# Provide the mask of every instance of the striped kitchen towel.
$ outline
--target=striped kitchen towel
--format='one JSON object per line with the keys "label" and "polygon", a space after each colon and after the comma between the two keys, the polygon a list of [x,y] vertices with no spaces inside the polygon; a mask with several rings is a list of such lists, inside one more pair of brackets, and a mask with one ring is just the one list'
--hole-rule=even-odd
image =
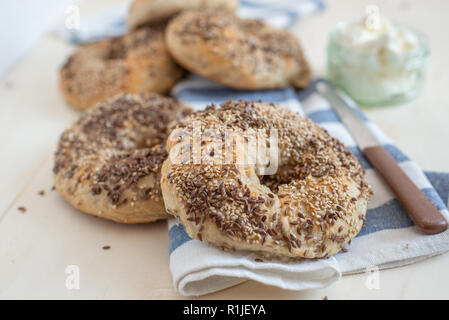
{"label": "striped kitchen towel", "polygon": [[[292,264],[288,264],[276,261],[255,262],[256,256],[249,252],[226,252],[189,237],[182,226],[173,219],[169,221],[170,248],[170,268],[175,286],[182,295],[200,295],[223,289],[250,279],[287,289],[298,290],[323,287],[331,284],[345,274],[358,273],[372,270],[402,266],[437,255],[449,250],[449,231],[435,235],[425,235],[418,230],[390,190],[364,157],[351,136],[329,104],[315,89],[315,82],[307,89],[297,93],[291,88],[258,92],[235,91],[197,76],[192,76],[174,88],[173,93],[178,98],[199,110],[212,103],[219,104],[229,99],[261,100],[277,104],[300,113],[323,126],[329,133],[344,143],[355,154],[366,171],[369,182],[372,186],[374,192],[368,208],[366,225],[349,246],[347,252],[342,252],[327,259],[309,260]],[[407,174],[419,187],[448,220],[449,173],[424,172],[383,134],[376,125],[367,119],[360,110],[361,115],[379,140]]]}
{"label": "striped kitchen towel", "polygon": [[[60,35],[67,41],[74,44],[86,43],[100,40],[105,38],[123,35],[126,33],[126,17],[131,0],[125,2],[118,6],[113,6],[96,15],[90,16],[84,16],[78,11],[71,11],[64,22],[64,26],[59,31]],[[240,0],[237,14],[242,17],[262,19],[275,26],[285,28],[290,27],[299,17],[323,10],[325,6],[324,0]]]}

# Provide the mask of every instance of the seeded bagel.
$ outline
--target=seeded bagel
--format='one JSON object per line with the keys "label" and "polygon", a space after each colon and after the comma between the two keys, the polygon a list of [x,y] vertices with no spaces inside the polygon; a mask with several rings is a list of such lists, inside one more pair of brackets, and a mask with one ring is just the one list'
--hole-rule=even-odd
{"label": "seeded bagel", "polygon": [[167,155],[164,145],[170,130],[178,120],[190,113],[190,109],[175,99],[165,97],[155,94],[147,94],[137,95],[123,94],[102,103],[85,113],[68,129],[62,134],[55,154],[54,175],[54,183],[56,191],[73,206],[86,213],[123,223],[139,223],[155,221],[169,217],[165,211],[160,189],[160,168]]}
{"label": "seeded bagel", "polygon": [[244,19],[239,18],[228,12],[215,10],[202,10],[200,11],[189,11],[182,13],[170,21],[166,31],[166,40],[170,52],[177,62],[191,72],[199,74],[205,77],[236,89],[255,90],[280,88],[290,86],[301,88],[307,87],[311,79],[310,69],[297,39],[287,31],[274,28],[258,20]]}
{"label": "seeded bagel", "polygon": [[166,20],[185,10],[196,9],[214,9],[218,11],[227,11],[232,12],[236,10],[238,4],[238,0],[158,0],[135,0],[130,7],[127,19],[127,25],[129,30],[133,30],[143,25],[161,22]]}
{"label": "seeded bagel", "polygon": [[119,93],[144,93],[148,92],[165,93],[183,76],[183,70],[173,61],[166,48],[164,37],[164,31],[162,26],[148,28],[143,28],[123,36],[81,46],[67,61],[60,70],[60,90],[67,103],[75,108],[83,110],[93,107],[101,101],[113,97]]}
{"label": "seeded bagel", "polygon": [[[185,227],[189,236],[223,248],[254,251],[266,257],[277,257],[290,259],[327,257],[340,251],[359,233],[364,223],[370,191],[364,171],[356,159],[345,146],[312,121],[286,109],[262,102],[234,101],[230,100],[219,107],[211,106],[204,111],[194,113],[183,120],[167,139],[167,150],[169,154],[162,167],[161,187],[167,212],[176,216]],[[257,142],[270,148],[271,152],[248,152],[248,147],[241,143],[250,141],[252,132],[270,133],[277,139],[258,137]],[[276,161],[278,169],[268,174],[262,172],[260,164],[271,166]],[[257,161],[249,161],[251,157]]]}

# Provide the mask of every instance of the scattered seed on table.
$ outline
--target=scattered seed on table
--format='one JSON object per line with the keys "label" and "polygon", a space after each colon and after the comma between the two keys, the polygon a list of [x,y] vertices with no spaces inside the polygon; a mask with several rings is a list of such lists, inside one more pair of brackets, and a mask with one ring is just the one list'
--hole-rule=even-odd
{"label": "scattered seed on table", "polygon": [[20,206],[19,205],[18,210],[21,211],[23,213],[25,213],[27,211],[26,207]]}

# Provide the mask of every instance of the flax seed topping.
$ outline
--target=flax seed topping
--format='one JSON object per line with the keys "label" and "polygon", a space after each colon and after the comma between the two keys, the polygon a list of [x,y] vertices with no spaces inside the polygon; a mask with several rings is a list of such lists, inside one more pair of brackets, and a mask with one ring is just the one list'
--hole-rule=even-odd
{"label": "flax seed topping", "polygon": [[239,18],[231,13],[212,10],[203,10],[199,11],[187,11],[172,19],[168,26],[166,33],[167,44],[171,53],[177,61],[187,69],[237,89],[262,89],[284,87],[290,84],[299,87],[305,87],[310,81],[310,70],[298,40],[289,32],[272,27],[259,20]]}
{"label": "flax seed topping", "polygon": [[183,74],[182,70],[173,62],[166,49],[164,38],[163,25],[158,25],[150,27],[143,28],[120,37],[113,38],[83,45],[71,56],[67,60],[61,69],[61,79],[60,86],[63,94],[69,104],[79,109],[89,109],[101,101],[123,92],[138,93],[149,92],[166,93],[171,87]]}
{"label": "flax seed topping", "polygon": [[[61,136],[55,156],[54,169],[56,190],[77,207],[85,207],[89,202],[89,210],[99,213],[103,210],[119,210],[132,211],[131,207],[136,207],[137,203],[151,200],[160,203],[158,207],[162,206],[161,192],[159,183],[161,166],[167,155],[164,145],[167,136],[175,123],[192,111],[176,100],[155,94],[130,95],[124,94],[100,104],[95,108],[85,113],[67,130]],[[92,201],[97,201],[100,208],[96,208]]]}
{"label": "flax seed topping", "polygon": [[175,31],[182,39],[183,43],[189,43],[201,40],[209,43],[213,46],[219,47],[221,42],[227,42],[230,44],[222,54],[233,56],[237,54],[242,57],[249,53],[258,51],[267,55],[264,58],[267,63],[273,63],[273,55],[279,55],[293,57],[299,59],[300,50],[297,41],[292,41],[293,36],[287,32],[267,27],[262,21],[253,19],[241,19],[234,15],[229,13],[223,13],[217,14],[215,10],[202,11],[190,24],[183,25]]}
{"label": "flax seed topping", "polygon": [[[176,139],[176,129],[169,138],[167,144],[170,155],[163,168],[162,187],[167,208],[176,209],[189,234],[198,238],[192,231],[202,228],[201,238],[205,241],[226,247],[234,247],[293,258],[303,257],[308,258],[326,257],[341,250],[361,230],[370,193],[363,169],[348,149],[319,126],[310,120],[283,108],[268,103],[229,100],[218,108],[211,106],[184,119],[178,127],[184,131],[183,140]],[[260,175],[256,165],[251,163],[226,163],[223,158],[230,159],[228,154],[216,146],[230,128],[239,136],[248,138],[248,133],[255,129],[277,134],[278,170],[270,175]],[[199,142],[203,148],[215,146],[215,158],[200,163],[184,162],[177,163],[172,156],[178,146],[191,146]],[[203,135],[192,134],[199,123],[202,127]],[[243,150],[238,146],[234,149],[237,153]],[[215,130],[215,134],[204,133]]]}

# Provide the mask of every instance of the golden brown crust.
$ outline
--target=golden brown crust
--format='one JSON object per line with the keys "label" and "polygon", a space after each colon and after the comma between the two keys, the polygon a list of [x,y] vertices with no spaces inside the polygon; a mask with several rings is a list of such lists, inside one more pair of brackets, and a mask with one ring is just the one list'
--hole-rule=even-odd
{"label": "golden brown crust", "polygon": [[258,20],[241,19],[229,13],[209,10],[183,12],[170,22],[166,31],[166,39],[169,50],[178,63],[190,71],[236,89],[254,90],[279,88],[291,85],[301,88],[306,87],[311,79],[310,69],[297,39],[285,30],[276,29]]}
{"label": "golden brown crust", "polygon": [[168,19],[183,11],[195,9],[204,9],[208,8],[220,11],[226,10],[224,11],[234,12],[236,9],[238,4],[238,0],[187,0],[189,1],[181,0],[134,0],[130,8],[127,19],[128,30],[134,30],[143,25],[157,23]]}
{"label": "golden brown crust", "polygon": [[65,200],[83,212],[119,222],[128,223],[149,222],[169,217],[165,211],[160,189],[160,168],[167,155],[164,145],[167,136],[176,122],[192,111],[175,99],[165,97],[155,94],[145,94],[137,95],[123,94],[102,103],[85,113],[67,130],[61,136],[55,156],[54,172],[55,188]]}
{"label": "golden brown crust", "polygon": [[148,92],[165,93],[183,76],[183,71],[173,60],[169,54],[165,44],[163,26],[144,28],[120,37],[81,46],[69,59],[60,70],[60,89],[67,103],[78,109],[84,110],[92,107],[101,101],[112,97],[119,93],[144,93]]}
{"label": "golden brown crust", "polygon": [[[288,258],[318,258],[330,256],[344,248],[361,229],[364,223],[370,189],[366,182],[364,171],[350,151],[318,125],[288,110],[267,103],[229,100],[219,108],[210,107],[204,111],[195,113],[183,120],[167,139],[168,158],[164,162],[162,169],[161,187],[167,211],[177,216],[190,236],[221,247],[253,251],[269,256]],[[231,142],[233,148],[223,151],[229,141],[225,139],[224,148],[222,142],[230,129],[240,141],[250,141],[250,133],[259,130],[277,134],[277,145],[268,145],[278,157],[278,169],[274,175],[259,176],[257,162],[248,161],[252,154],[242,144]],[[201,148],[200,162],[195,151],[187,155],[178,152],[182,150],[193,150],[199,144]],[[257,158],[264,162],[265,153],[258,153]],[[228,161],[237,159],[236,155],[243,156],[243,161]],[[260,141],[264,145],[270,141],[262,137]],[[202,136],[195,130],[202,127]]]}

